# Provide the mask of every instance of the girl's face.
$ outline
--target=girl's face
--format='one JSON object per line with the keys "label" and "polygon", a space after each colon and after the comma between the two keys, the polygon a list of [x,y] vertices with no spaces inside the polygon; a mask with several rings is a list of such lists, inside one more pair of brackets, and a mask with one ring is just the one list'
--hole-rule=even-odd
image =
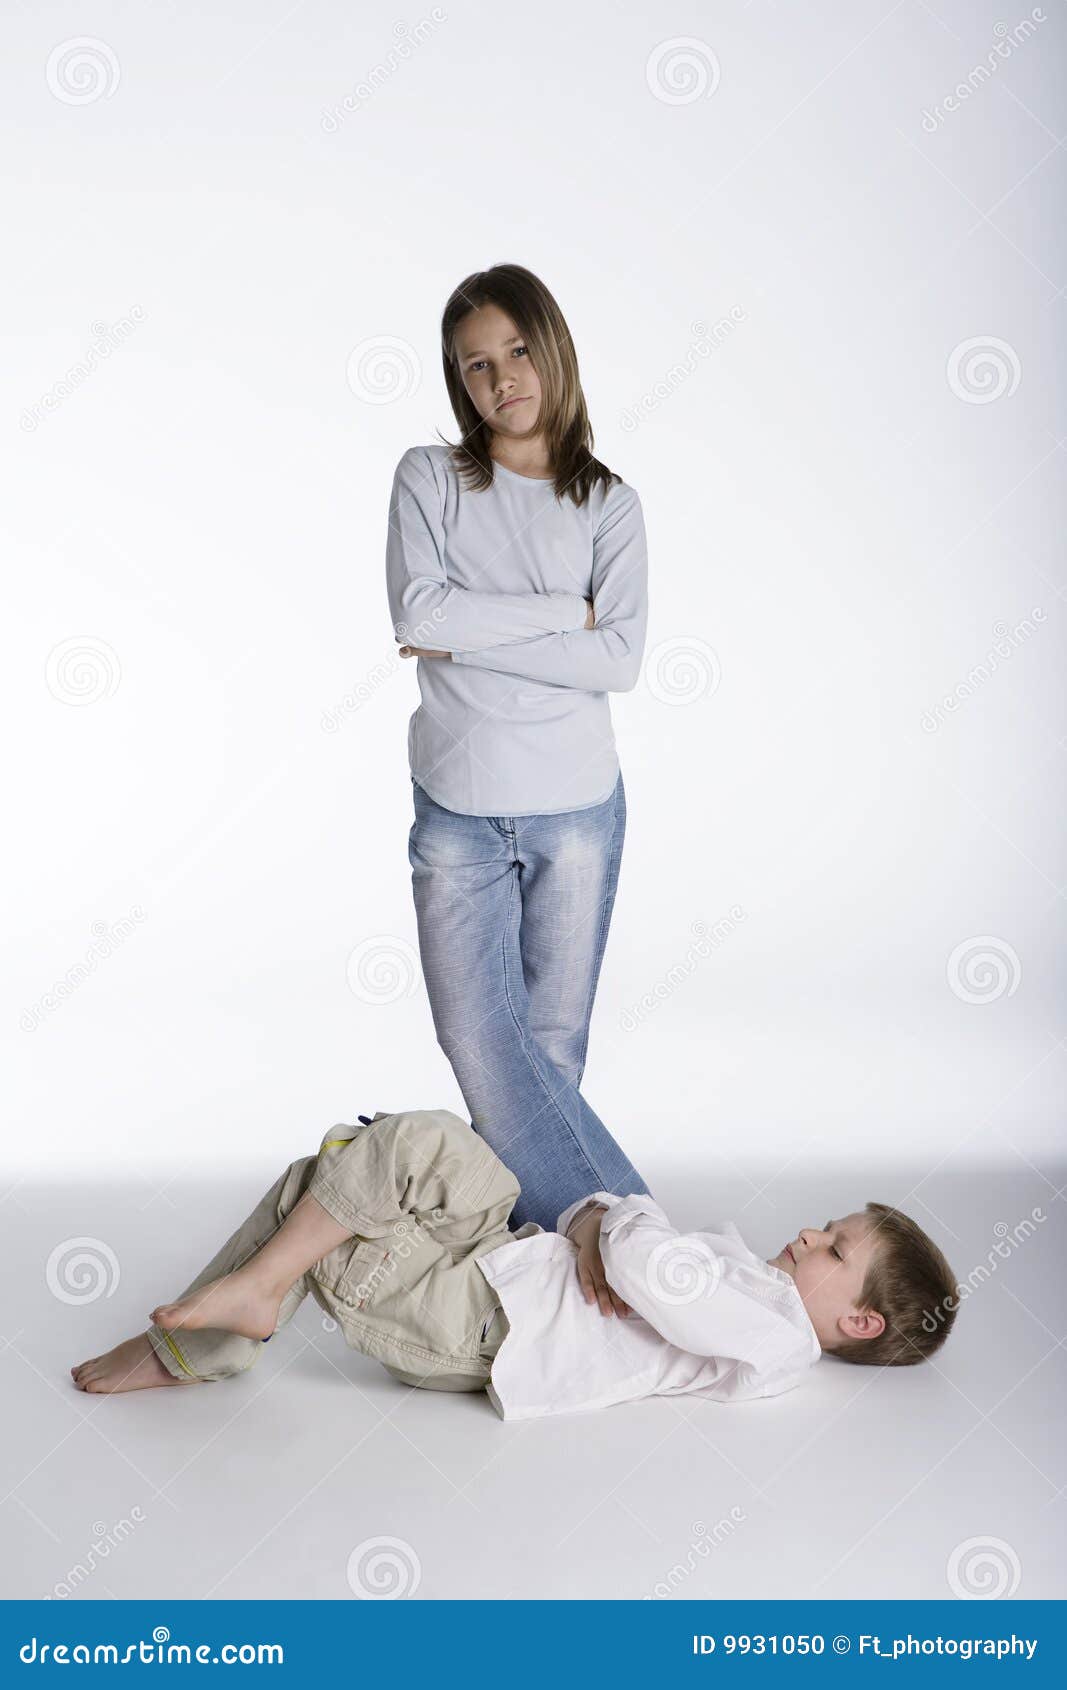
{"label": "girl's face", "polygon": [[494,433],[515,438],[534,433],[540,408],[541,386],[529,354],[512,319],[497,305],[489,303],[469,312],[460,322],[455,337],[455,355],[463,383],[480,416]]}

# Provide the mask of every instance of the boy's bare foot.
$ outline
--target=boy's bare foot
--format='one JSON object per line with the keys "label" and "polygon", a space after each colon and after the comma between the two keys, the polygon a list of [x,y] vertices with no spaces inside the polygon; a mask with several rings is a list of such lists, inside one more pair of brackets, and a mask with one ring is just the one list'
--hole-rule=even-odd
{"label": "boy's bare foot", "polygon": [[250,1338],[267,1339],[275,1332],[282,1296],[268,1288],[261,1278],[242,1269],[233,1272],[207,1284],[188,1297],[175,1303],[161,1305],[152,1311],[150,1319],[166,1330],[181,1327],[191,1330],[208,1328],[227,1331]]}
{"label": "boy's bare foot", "polygon": [[70,1370],[77,1388],[90,1393],[114,1393],[153,1387],[199,1382],[191,1379],[179,1379],[171,1374],[156,1353],[148,1336],[144,1333],[117,1345],[106,1353],[78,1364]]}

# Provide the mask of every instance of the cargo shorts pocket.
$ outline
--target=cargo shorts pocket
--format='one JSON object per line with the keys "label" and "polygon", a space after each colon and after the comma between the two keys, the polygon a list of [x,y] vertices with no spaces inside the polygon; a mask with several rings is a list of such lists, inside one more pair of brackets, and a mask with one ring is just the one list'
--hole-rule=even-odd
{"label": "cargo shorts pocket", "polygon": [[320,1261],[313,1271],[315,1279],[339,1301],[358,1310],[367,1310],[381,1286],[395,1273],[391,1248],[371,1240],[358,1238],[344,1243]]}

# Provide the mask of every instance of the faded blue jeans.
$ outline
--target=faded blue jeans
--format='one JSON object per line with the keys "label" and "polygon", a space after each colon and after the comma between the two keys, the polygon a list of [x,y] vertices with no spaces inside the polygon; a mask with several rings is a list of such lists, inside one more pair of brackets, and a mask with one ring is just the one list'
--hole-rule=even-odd
{"label": "faded blue jeans", "polygon": [[518,1180],[522,1190],[509,1223],[515,1229],[531,1220],[551,1231],[564,1207],[597,1189],[620,1195],[649,1192],[642,1178],[578,1090],[584,1071],[592,1010],[617,886],[626,822],[625,794],[621,772],[612,795],[593,807],[555,813],[490,817],[457,813],[440,806],[413,780],[415,819],[408,838],[422,965],[438,1043],[449,1059],[475,1129]]}

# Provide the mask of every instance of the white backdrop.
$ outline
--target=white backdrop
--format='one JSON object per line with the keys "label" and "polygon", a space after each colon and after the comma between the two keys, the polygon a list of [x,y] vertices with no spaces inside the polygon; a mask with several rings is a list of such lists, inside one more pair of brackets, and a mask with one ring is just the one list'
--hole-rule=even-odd
{"label": "white backdrop", "polygon": [[412,806],[405,742],[416,671],[394,657],[383,576],[391,470],[406,447],[455,433],[440,371],[437,322],[449,290],[470,270],[506,260],[533,268],[554,291],[574,333],[599,455],[640,491],[649,532],[651,609],[645,677],[613,706],[631,819],[583,1089],[655,1189],[661,1172],[905,1161],[921,1170],[984,1160],[1048,1168],[1062,1142],[1063,722],[1062,394],[1052,378],[1064,323],[1062,5],[1016,12],[954,0],[692,7],[450,4],[406,18],[376,1],[138,7],[100,1],[9,10],[4,75],[7,415],[5,712],[9,921],[3,984],[8,1175],[167,1177],[276,1168],[361,1111],[464,1105],[434,1032],[419,968],[406,846]]}

